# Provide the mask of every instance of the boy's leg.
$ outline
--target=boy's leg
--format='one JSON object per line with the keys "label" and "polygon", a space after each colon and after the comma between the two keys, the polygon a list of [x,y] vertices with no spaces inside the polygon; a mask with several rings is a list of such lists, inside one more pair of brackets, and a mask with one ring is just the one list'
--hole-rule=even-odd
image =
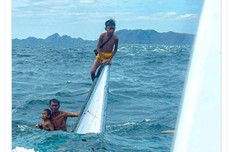
{"label": "boy's leg", "polygon": [[95,73],[97,69],[100,65],[101,64],[98,58],[96,58],[92,66],[91,70],[90,74],[91,72],[91,78],[93,82],[95,78],[95,76],[96,78]]}

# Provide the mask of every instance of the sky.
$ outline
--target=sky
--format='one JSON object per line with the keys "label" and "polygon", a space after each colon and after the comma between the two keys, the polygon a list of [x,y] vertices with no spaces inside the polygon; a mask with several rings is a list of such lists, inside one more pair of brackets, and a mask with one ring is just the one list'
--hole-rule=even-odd
{"label": "sky", "polygon": [[111,18],[115,19],[116,23],[116,31],[123,29],[128,29],[132,30],[136,29],[151,30],[155,30],[159,32],[166,32],[171,31],[181,33],[197,34],[196,33],[203,4],[203,0],[118,0],[114,1],[98,0],[12,0],[12,38],[24,39],[30,37],[45,38],[57,32],[60,36],[67,35],[77,39],[79,37],[85,40],[96,40],[101,33],[105,32],[105,21]]}

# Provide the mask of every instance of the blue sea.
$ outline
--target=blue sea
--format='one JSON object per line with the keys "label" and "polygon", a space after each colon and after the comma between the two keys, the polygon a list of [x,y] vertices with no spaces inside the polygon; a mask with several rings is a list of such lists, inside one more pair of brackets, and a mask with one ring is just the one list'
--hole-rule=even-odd
{"label": "blue sea", "polygon": [[92,84],[90,76],[90,72],[95,56],[93,52],[95,45],[68,46],[30,45],[25,45],[21,46],[13,45],[12,50],[12,151],[51,152],[89,152],[93,151],[100,152],[169,152],[172,145],[173,134],[161,134],[162,131],[175,129],[179,107],[183,91],[184,83],[192,46],[190,45],[167,45],[134,44],[130,45],[119,45],[119,49],[112,62],[110,73],[107,117],[106,126],[106,132],[100,135],[96,134],[80,135],[71,132],[77,118],[68,118],[67,124],[68,132],[58,131],[49,132],[44,130],[35,129],[35,123],[41,123],[41,113],[44,109],[48,108],[49,100],[55,98],[61,101],[61,105],[60,110],[65,111],[76,112],[80,110],[88,94]]}

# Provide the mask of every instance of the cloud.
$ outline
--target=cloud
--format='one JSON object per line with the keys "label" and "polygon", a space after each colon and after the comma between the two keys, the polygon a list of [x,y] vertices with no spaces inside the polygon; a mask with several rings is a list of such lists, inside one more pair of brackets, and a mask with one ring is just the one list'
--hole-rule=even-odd
{"label": "cloud", "polygon": [[137,17],[137,20],[158,20],[169,19],[176,16],[176,12],[168,12],[164,13],[156,13],[149,16],[141,16]]}
{"label": "cloud", "polygon": [[67,15],[74,16],[86,15],[88,13],[70,13]]}
{"label": "cloud", "polygon": [[190,19],[194,19],[198,18],[198,14],[191,14],[177,15],[177,13],[175,12],[167,12],[165,13],[157,13],[147,16],[141,16],[137,17],[137,20],[175,20]]}
{"label": "cloud", "polygon": [[[14,18],[20,19],[20,17],[26,19],[35,19],[39,20],[39,18],[43,19],[44,18],[52,20],[61,20],[66,23],[74,22],[99,22],[106,19],[111,18],[121,21],[144,21],[142,20],[149,21],[159,21],[178,20],[193,19],[199,16],[196,14],[178,14],[173,11],[152,13],[157,10],[151,8],[151,14],[147,14],[148,12],[143,12],[149,4],[147,1],[142,6],[136,4],[140,3],[144,3],[140,0],[132,1],[132,3],[127,0],[125,4],[121,3],[120,1],[111,3],[111,2],[102,0],[98,1],[92,0],[42,0],[39,1],[35,0],[12,0],[12,17]],[[160,2],[162,1],[150,0],[156,2]],[[146,15],[142,14],[145,13]]]}
{"label": "cloud", "polygon": [[94,1],[90,0],[82,0],[78,2],[80,3],[87,4],[94,3]]}
{"label": "cloud", "polygon": [[169,13],[164,13],[169,16],[176,15],[176,12],[167,12]]}
{"label": "cloud", "polygon": [[180,15],[176,18],[179,19],[191,19],[198,18],[198,14],[186,14],[184,15]]}
{"label": "cloud", "polygon": [[68,17],[69,18],[76,23],[76,22],[80,23],[78,22],[89,22],[89,21],[94,23],[99,22],[104,22],[106,19],[113,18],[113,19],[121,21],[121,20],[125,21],[123,20],[129,20],[131,18],[135,18],[131,16],[134,16],[132,12],[111,12],[113,13],[109,12],[90,12],[88,13],[70,13],[67,15]]}
{"label": "cloud", "polygon": [[12,0],[12,9],[17,8],[28,7],[30,5],[28,0]]}
{"label": "cloud", "polygon": [[42,6],[50,4],[49,3],[45,1],[41,1],[37,2],[33,2],[32,5],[37,6]]}

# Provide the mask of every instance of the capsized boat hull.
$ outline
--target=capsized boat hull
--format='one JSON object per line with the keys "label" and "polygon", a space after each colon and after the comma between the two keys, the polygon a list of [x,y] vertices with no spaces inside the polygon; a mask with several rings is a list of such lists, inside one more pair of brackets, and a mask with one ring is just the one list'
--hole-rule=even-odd
{"label": "capsized boat hull", "polygon": [[96,78],[93,84],[86,100],[85,101],[81,111],[80,112],[79,117],[72,131],[79,134],[96,133],[102,133],[105,131],[106,115],[107,108],[108,90],[108,86],[110,70],[110,65],[102,65],[101,70],[100,68],[100,73],[99,77]]}

